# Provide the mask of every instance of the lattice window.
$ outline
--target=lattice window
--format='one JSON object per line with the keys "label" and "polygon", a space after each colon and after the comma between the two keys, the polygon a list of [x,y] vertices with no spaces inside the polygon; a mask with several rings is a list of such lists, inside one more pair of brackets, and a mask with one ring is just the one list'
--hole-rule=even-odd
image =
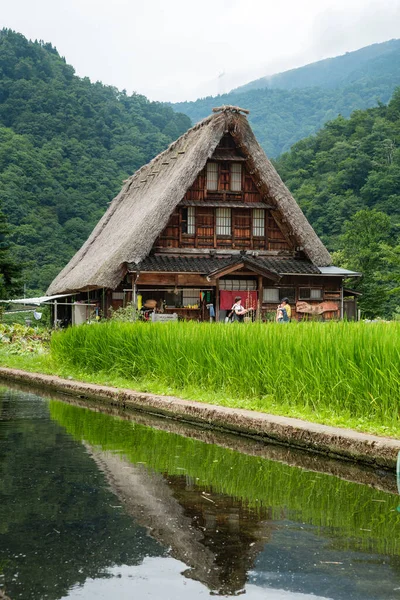
{"label": "lattice window", "polygon": [[266,303],[275,303],[279,302],[279,289],[277,288],[264,288],[263,291],[263,302]]}
{"label": "lattice window", "polygon": [[219,284],[220,290],[237,291],[248,291],[257,290],[257,283],[255,280],[235,279],[221,279]]}
{"label": "lattice window", "polygon": [[181,228],[182,234],[195,235],[195,207],[184,207],[182,209]]}
{"label": "lattice window", "polygon": [[300,288],[299,293],[299,299],[302,300],[321,300],[322,298],[322,289],[318,288]]}
{"label": "lattice window", "polygon": [[188,231],[187,231],[189,235],[194,235],[195,233],[195,207],[189,207],[188,210]]}
{"label": "lattice window", "polygon": [[311,289],[310,292],[310,299],[315,300],[321,300],[322,298],[322,289]]}
{"label": "lattice window", "polygon": [[217,236],[231,236],[232,228],[231,209],[227,208],[216,208],[216,232]]}
{"label": "lattice window", "polygon": [[208,162],[207,165],[207,190],[214,191],[218,190],[218,164],[214,162]]}
{"label": "lattice window", "polygon": [[199,305],[200,299],[200,290],[190,289],[186,290],[185,288],[182,292],[182,302],[183,306],[194,305],[196,304]]}
{"label": "lattice window", "polygon": [[253,232],[253,236],[258,237],[264,237],[265,233],[265,209],[253,209],[253,224],[252,228]]}
{"label": "lattice window", "polygon": [[230,190],[233,191],[241,191],[242,189],[242,165],[239,163],[233,163],[231,164],[230,173]]}
{"label": "lattice window", "polygon": [[281,300],[284,298],[288,298],[290,304],[291,303],[295,303],[296,296],[296,292],[295,288],[291,287],[293,288],[279,288],[279,299]]}

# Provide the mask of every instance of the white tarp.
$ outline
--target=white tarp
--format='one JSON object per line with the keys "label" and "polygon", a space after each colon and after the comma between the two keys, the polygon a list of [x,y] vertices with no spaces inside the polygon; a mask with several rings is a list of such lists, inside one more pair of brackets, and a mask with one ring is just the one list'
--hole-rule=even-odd
{"label": "white tarp", "polygon": [[8,303],[28,305],[39,305],[47,303],[55,300],[61,298],[63,298],[75,295],[76,294],[58,294],[58,295],[29,298],[18,299],[6,300],[0,300],[0,302],[4,303]]}

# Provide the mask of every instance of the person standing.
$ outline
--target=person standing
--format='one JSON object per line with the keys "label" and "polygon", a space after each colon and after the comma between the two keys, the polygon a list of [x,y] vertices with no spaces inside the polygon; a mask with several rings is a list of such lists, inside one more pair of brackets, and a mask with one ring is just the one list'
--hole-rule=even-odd
{"label": "person standing", "polygon": [[253,310],[253,308],[251,307],[247,309],[244,308],[241,303],[241,298],[242,297],[239,296],[235,297],[235,302],[231,309],[231,310],[230,314],[233,316],[233,320],[240,322],[244,322],[244,316],[249,312]]}
{"label": "person standing", "polygon": [[289,301],[287,297],[286,297],[282,299],[281,304],[282,308],[286,310],[287,318],[288,316],[288,321],[291,321],[292,311],[291,312],[291,307],[289,303]]}

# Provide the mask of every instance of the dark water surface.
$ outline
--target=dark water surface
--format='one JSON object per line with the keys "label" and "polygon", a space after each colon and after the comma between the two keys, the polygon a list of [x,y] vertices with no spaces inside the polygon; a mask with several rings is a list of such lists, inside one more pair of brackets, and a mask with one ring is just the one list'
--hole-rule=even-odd
{"label": "dark water surface", "polygon": [[274,600],[400,600],[399,500],[395,477],[289,451],[158,420],[150,421],[142,415],[117,416],[15,389],[0,388],[0,588],[12,600],[70,599],[75,600],[192,599],[245,594],[249,600],[263,599]]}

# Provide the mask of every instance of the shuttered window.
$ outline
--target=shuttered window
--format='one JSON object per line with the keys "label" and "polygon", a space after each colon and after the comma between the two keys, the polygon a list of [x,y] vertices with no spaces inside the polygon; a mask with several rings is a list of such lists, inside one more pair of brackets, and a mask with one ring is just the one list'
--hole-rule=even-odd
{"label": "shuttered window", "polygon": [[216,208],[216,232],[217,236],[230,236],[232,231],[231,218],[231,209],[227,208]]}
{"label": "shuttered window", "polygon": [[264,237],[265,233],[265,209],[253,209],[253,224],[252,226],[253,236],[258,237]]}
{"label": "shuttered window", "polygon": [[218,190],[218,164],[214,162],[210,162],[208,163],[207,164],[207,190],[214,191]]}
{"label": "shuttered window", "polygon": [[242,189],[242,165],[239,163],[233,163],[231,164],[230,173],[230,190],[233,191],[241,191]]}

